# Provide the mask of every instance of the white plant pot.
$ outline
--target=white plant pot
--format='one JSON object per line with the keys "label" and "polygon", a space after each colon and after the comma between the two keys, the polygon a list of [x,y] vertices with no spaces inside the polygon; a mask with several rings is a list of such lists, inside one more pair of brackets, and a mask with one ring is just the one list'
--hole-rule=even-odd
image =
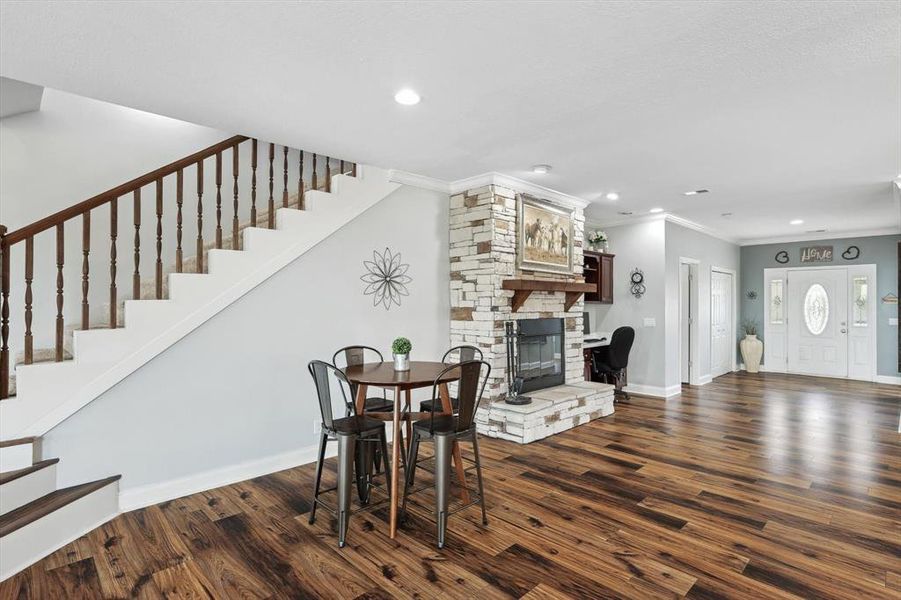
{"label": "white plant pot", "polygon": [[394,371],[406,371],[410,370],[409,357],[409,353],[405,354],[393,354],[394,362]]}
{"label": "white plant pot", "polygon": [[740,348],[747,373],[758,373],[763,351],[763,343],[754,335],[748,334],[740,343]]}

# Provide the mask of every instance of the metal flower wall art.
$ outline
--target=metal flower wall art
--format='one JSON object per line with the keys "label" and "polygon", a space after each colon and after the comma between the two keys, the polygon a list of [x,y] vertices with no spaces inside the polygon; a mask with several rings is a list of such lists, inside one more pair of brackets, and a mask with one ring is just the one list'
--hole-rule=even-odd
{"label": "metal flower wall art", "polygon": [[367,284],[363,295],[373,295],[373,306],[382,305],[388,311],[393,304],[401,306],[401,297],[410,295],[407,286],[413,279],[407,275],[409,264],[402,263],[400,253],[393,254],[389,248],[385,248],[384,252],[373,251],[373,260],[362,261],[366,272],[360,279]]}

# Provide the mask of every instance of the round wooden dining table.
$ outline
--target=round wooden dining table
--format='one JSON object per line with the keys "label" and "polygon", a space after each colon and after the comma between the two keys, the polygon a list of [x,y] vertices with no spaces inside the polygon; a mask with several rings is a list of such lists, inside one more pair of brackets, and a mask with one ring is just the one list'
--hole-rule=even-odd
{"label": "round wooden dining table", "polygon": [[[395,538],[397,527],[397,512],[399,496],[399,476],[400,447],[397,441],[401,433],[400,426],[401,420],[405,421],[408,444],[412,433],[412,421],[430,417],[430,412],[409,412],[412,389],[429,387],[433,385],[440,374],[450,365],[446,363],[426,361],[410,361],[408,371],[395,371],[393,362],[368,363],[346,367],[343,371],[348,380],[357,387],[355,402],[358,415],[362,414],[369,386],[394,390],[394,404],[392,412],[376,412],[366,413],[367,416],[393,422],[393,434],[391,470],[390,509],[390,537]],[[451,370],[444,374],[438,382],[438,390],[442,408],[441,414],[451,414],[453,410],[447,384],[458,379],[460,375],[458,370]],[[469,495],[465,486],[465,477],[459,445],[455,442],[453,452],[456,474],[461,486],[461,495],[464,502],[469,502]],[[400,401],[402,393],[408,410],[405,413]]]}

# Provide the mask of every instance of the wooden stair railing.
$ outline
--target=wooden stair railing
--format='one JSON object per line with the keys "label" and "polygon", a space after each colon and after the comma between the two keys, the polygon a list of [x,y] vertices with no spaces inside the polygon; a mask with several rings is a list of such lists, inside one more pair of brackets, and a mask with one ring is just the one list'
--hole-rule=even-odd
{"label": "wooden stair railing", "polygon": [[[175,272],[181,273],[186,259],[183,246],[183,214],[185,169],[193,168],[196,174],[197,211],[196,234],[196,273],[204,273],[204,160],[215,160],[215,248],[223,247],[222,208],[222,177],[223,153],[231,152],[233,184],[232,248],[237,249],[240,230],[240,147],[250,152],[249,219],[251,226],[257,226],[257,189],[258,141],[239,134],[11,232],[0,224],[0,399],[9,398],[11,364],[9,342],[10,329],[11,249],[24,241],[24,298],[22,323],[24,327],[24,365],[34,362],[33,292],[36,235],[51,230],[55,231],[56,276],[54,286],[44,285],[41,290],[55,289],[55,362],[64,360],[65,317],[64,312],[65,225],[76,218],[81,220],[82,257],[81,264],[81,329],[90,329],[91,228],[92,212],[108,205],[110,232],[109,261],[109,328],[117,328],[118,287],[116,282],[119,269],[117,244],[119,240],[118,200],[131,193],[134,211],[134,243],[132,285],[132,298],[141,299],[141,223],[142,187],[155,185],[155,255],[154,260],[155,298],[163,298],[163,251],[174,240]],[[334,159],[294,148],[298,162],[297,207],[304,209],[304,192],[308,189],[330,191]],[[276,144],[268,143],[268,223],[260,225],[275,228],[275,170]],[[175,205],[176,215],[174,236],[164,236],[164,217],[167,200],[164,193],[164,180],[175,176]],[[282,207],[289,205],[289,148],[282,145],[283,161]],[[356,177],[358,164],[340,159],[337,173]],[[312,158],[309,179],[305,179],[304,154]],[[319,160],[324,159],[324,180],[320,178]]]}

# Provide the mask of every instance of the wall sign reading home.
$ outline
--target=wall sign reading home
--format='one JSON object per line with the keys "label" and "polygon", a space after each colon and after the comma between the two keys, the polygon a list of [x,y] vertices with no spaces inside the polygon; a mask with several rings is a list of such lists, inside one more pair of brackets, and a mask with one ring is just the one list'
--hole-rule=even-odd
{"label": "wall sign reading home", "polygon": [[811,246],[802,248],[801,247],[800,262],[806,263],[833,262],[833,246]]}
{"label": "wall sign reading home", "polygon": [[518,194],[517,199],[517,218],[519,232],[517,238],[517,267],[521,269],[543,271],[569,273],[573,273],[573,247],[574,225],[573,212],[545,201]]}

